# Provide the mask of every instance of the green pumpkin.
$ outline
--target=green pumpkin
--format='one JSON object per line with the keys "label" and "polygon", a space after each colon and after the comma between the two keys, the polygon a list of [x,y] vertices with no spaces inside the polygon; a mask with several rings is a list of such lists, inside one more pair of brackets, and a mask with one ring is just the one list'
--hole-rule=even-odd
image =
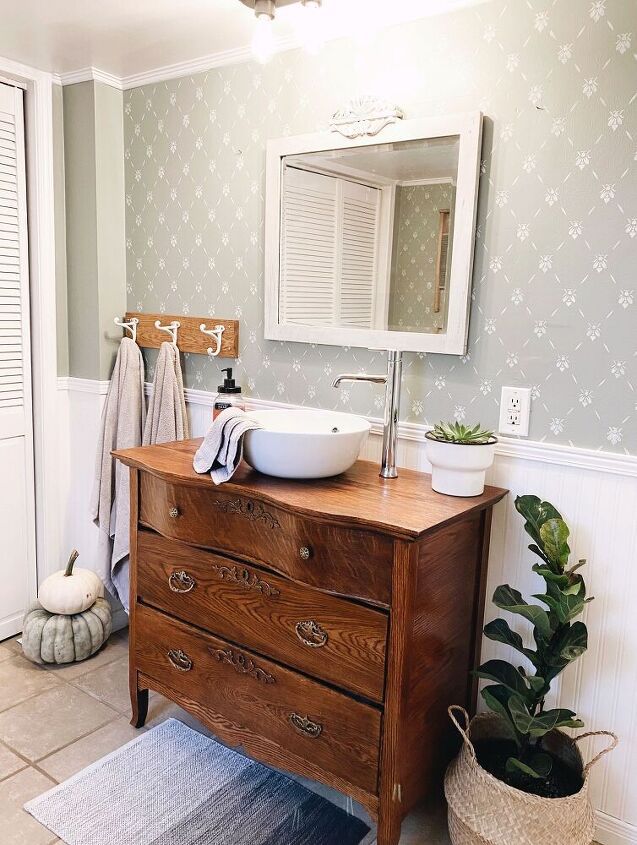
{"label": "green pumpkin", "polygon": [[50,613],[37,602],[27,611],[23,622],[22,645],[25,656],[35,663],[64,664],[81,661],[96,653],[109,638],[112,628],[112,614],[109,602],[103,598],[98,598],[90,608],[80,613],[68,615]]}

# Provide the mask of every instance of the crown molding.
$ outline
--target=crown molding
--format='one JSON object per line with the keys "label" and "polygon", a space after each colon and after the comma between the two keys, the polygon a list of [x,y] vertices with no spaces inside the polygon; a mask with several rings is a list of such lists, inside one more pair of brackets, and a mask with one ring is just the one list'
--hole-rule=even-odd
{"label": "crown molding", "polygon": [[123,90],[122,79],[113,74],[106,72],[94,67],[88,67],[61,74],[54,74],[54,82],[63,86],[89,81],[100,82],[115,88],[119,90]]}
{"label": "crown molding", "polygon": [[[128,76],[120,77],[94,67],[88,67],[61,74],[53,74],[54,83],[64,86],[89,81],[98,81],[120,90],[127,90],[145,85],[194,75],[220,67],[256,61],[250,47],[245,46],[212,53],[195,59],[155,68]],[[276,41],[275,54],[302,46],[298,40],[291,37]]]}
{"label": "crown molding", "polygon": [[[173,79],[190,76],[225,66],[245,63],[256,60],[249,46],[215,52],[195,59],[151,69],[151,70],[123,77],[120,81],[121,86],[124,90]],[[293,37],[278,39],[275,45],[275,55],[281,52],[302,47],[300,41]]]}

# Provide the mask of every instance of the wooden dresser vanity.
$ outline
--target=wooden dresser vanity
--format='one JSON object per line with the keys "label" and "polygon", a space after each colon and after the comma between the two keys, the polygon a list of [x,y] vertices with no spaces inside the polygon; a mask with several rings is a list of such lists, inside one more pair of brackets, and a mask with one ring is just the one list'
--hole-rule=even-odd
{"label": "wooden dresser vanity", "polygon": [[326,783],[362,803],[378,822],[378,845],[397,845],[403,816],[423,797],[440,788],[442,770],[452,751],[446,708],[451,703],[474,705],[476,688],[469,675],[479,652],[492,507],[507,491],[490,487],[473,499],[449,498],[432,492],[428,475],[402,469],[397,480],[380,479],[376,464],[359,461],[345,475],[302,483],[263,476],[243,465],[230,483],[218,487],[191,468],[198,440],[115,452],[131,469],[130,686],[134,725],[145,722],[149,689],[156,690],[188,710],[227,744],[241,747],[258,761]]}

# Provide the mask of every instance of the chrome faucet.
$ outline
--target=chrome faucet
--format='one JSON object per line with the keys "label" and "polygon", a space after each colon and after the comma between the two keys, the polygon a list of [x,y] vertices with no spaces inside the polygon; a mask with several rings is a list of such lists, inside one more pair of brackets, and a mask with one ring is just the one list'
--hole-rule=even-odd
{"label": "chrome faucet", "polygon": [[385,399],[383,441],[382,458],[380,476],[384,478],[394,478],[398,475],[396,467],[396,454],[398,419],[400,400],[402,369],[402,351],[388,350],[388,369],[386,375],[350,374],[339,375],[333,382],[333,387],[338,388],[342,383],[363,382],[369,382],[375,384],[385,384]]}

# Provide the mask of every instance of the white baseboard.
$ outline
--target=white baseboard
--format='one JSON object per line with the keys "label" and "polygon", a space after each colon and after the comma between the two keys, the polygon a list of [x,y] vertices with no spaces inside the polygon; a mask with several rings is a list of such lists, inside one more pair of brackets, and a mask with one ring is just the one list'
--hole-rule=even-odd
{"label": "white baseboard", "polygon": [[597,821],[596,834],[596,841],[601,845],[637,845],[637,826],[629,824],[598,810],[596,814]]}

